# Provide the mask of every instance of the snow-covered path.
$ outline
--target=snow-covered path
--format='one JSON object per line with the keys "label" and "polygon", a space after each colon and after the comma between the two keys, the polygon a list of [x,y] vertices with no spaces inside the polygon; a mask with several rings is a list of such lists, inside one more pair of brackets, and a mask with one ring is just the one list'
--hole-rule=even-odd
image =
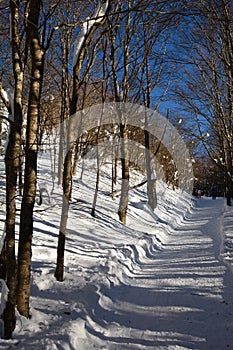
{"label": "snow-covered path", "polygon": [[168,243],[161,252],[155,252],[153,256],[143,257],[138,254],[138,270],[133,272],[130,277],[126,274],[121,285],[113,286],[109,289],[104,287],[98,292],[100,296],[99,302],[93,301],[92,312],[85,324],[92,340],[85,349],[92,349],[92,345],[100,339],[99,348],[110,349],[197,349],[216,350],[233,349],[233,276],[220,257],[222,226],[222,216],[224,209],[224,203],[222,199],[214,201],[207,199],[200,199],[197,206],[171,236]]}
{"label": "snow-covered path", "polygon": [[222,258],[223,246],[223,227],[227,227],[229,235],[233,223],[229,212],[227,212],[227,226],[223,221],[225,203],[223,199],[212,200],[205,198],[198,200],[196,206],[188,210],[184,218],[182,213],[189,207],[190,199],[170,193],[168,206],[165,198],[159,211],[160,215],[156,223],[156,216],[149,212],[140,192],[137,198],[133,195],[129,212],[129,223],[126,227],[113,218],[111,205],[115,205],[110,198],[107,206],[100,202],[99,213],[94,220],[89,216],[85,202],[78,207],[71,208],[70,219],[71,228],[67,237],[65,281],[61,283],[56,282],[53,276],[55,263],[59,213],[46,211],[35,215],[31,309],[32,317],[29,321],[19,317],[13,341],[0,341],[0,349],[32,350],[40,348],[44,350],[159,350],[218,350],[233,349],[233,274]]}

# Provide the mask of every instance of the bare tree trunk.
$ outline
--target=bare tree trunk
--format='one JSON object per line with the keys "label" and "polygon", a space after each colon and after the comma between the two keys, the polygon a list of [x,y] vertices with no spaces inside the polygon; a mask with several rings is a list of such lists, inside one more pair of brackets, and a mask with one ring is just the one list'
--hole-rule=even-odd
{"label": "bare tree trunk", "polygon": [[[145,118],[145,129],[144,133],[145,137],[145,155],[146,165],[147,185],[147,190],[148,204],[153,211],[156,208],[157,204],[156,180],[156,176],[152,169],[151,163],[150,140],[150,135],[148,129],[148,117],[146,113]],[[150,105],[150,95],[148,95],[147,98],[147,104]],[[150,94],[150,91],[148,91],[148,94]]]}
{"label": "bare tree trunk", "polygon": [[[183,103],[187,111],[196,118],[197,131],[197,140],[201,140],[204,147],[210,158],[219,168],[225,181],[226,187],[227,204],[230,205],[231,199],[231,189],[232,185],[229,182],[229,172],[232,177],[233,159],[233,90],[232,86],[233,78],[233,51],[232,10],[232,2],[221,0],[217,1],[211,0],[207,0],[199,3],[187,1],[186,6],[198,9],[199,14],[196,18],[196,24],[195,29],[190,27],[190,42],[186,44],[191,48],[190,56],[193,69],[183,78],[179,88],[176,89],[178,103]],[[195,129],[192,126],[192,134]],[[209,133],[209,137],[205,136]]]}
{"label": "bare tree trunk", "polygon": [[[157,204],[156,181],[155,175],[152,170],[151,159],[150,135],[148,129],[148,121],[147,108],[149,109],[151,106],[151,98],[152,82],[151,84],[152,79],[150,69],[149,57],[151,53],[150,49],[148,42],[148,37],[147,28],[144,27],[143,35],[144,45],[144,55],[145,77],[145,88],[143,92],[144,93],[145,115],[145,129],[144,133],[145,139],[145,156],[146,164],[147,184],[147,188],[148,204],[153,211],[156,208]],[[158,76],[157,76],[156,80],[158,80],[161,73],[161,67],[158,72]]]}
{"label": "bare tree trunk", "polygon": [[[111,196],[114,201],[114,184],[116,184],[117,174],[117,158],[114,157],[114,153],[113,153],[112,158],[112,175],[111,190]],[[114,150],[112,151],[114,152]]]}
{"label": "bare tree trunk", "polygon": [[85,165],[85,155],[83,155],[82,158],[82,167],[80,176],[80,180],[84,179],[83,178],[84,171]]}
{"label": "bare tree trunk", "polygon": [[[112,73],[112,77],[114,89],[115,101],[118,102],[127,102],[129,93],[129,63],[131,28],[130,29],[131,16],[130,7],[130,3],[128,0],[127,5],[127,15],[125,29],[125,35],[123,44],[123,60],[124,64],[123,66],[122,87],[122,91],[120,94],[119,77],[117,71],[117,63],[116,54],[118,50],[116,46],[116,40],[117,28],[113,28],[111,23],[109,33],[110,47],[110,56]],[[120,151],[122,174],[121,194],[118,212],[119,218],[121,222],[126,223],[127,210],[128,206],[129,178],[129,157],[128,140],[127,119],[127,115],[124,115],[123,105],[118,104],[118,115],[120,127]],[[118,21],[120,21],[120,17],[118,17]]]}
{"label": "bare tree trunk", "polygon": [[56,277],[57,281],[62,282],[64,279],[64,261],[65,241],[66,233],[68,217],[69,205],[71,194],[71,187],[72,165],[72,158],[73,146],[71,146],[68,151],[65,158],[63,176],[63,198],[62,211],[60,223],[60,227],[58,240],[57,255],[57,261],[56,268],[54,276]]}
{"label": "bare tree trunk", "polygon": [[37,172],[37,142],[39,119],[39,109],[42,85],[44,64],[44,51],[41,47],[39,39],[39,29],[40,1],[32,0],[29,3],[29,10],[27,26],[27,33],[30,46],[31,56],[32,60],[31,77],[28,108],[26,138],[25,163],[25,172],[24,191],[22,200],[20,220],[19,248],[18,255],[18,294],[17,307],[20,314],[28,318],[29,314],[30,283],[31,269],[31,250],[33,231],[33,212],[36,194]]}
{"label": "bare tree trunk", "polygon": [[22,196],[23,192],[23,156],[21,153],[20,158],[20,162],[18,170],[18,186],[19,196]]}
{"label": "bare tree trunk", "polygon": [[[99,188],[100,176],[101,171],[100,168],[100,161],[99,148],[98,143],[99,145],[99,139],[102,121],[103,113],[103,108],[101,113],[99,125],[98,130],[96,136],[96,152],[97,160],[96,158],[97,163],[97,167],[96,180],[95,192],[93,200],[91,215],[94,217],[95,217],[95,211],[97,200]],[[104,104],[106,97],[106,91],[104,91],[104,84],[102,83],[101,91],[102,95],[102,104]],[[104,68],[105,60],[106,50],[104,50],[103,67],[103,81],[105,81],[105,66]]]}
{"label": "bare tree trunk", "polygon": [[[9,290],[6,305],[4,312],[4,337],[8,339],[11,337],[16,325],[16,318],[15,311],[17,296],[17,268],[15,252],[15,232],[16,210],[17,177],[18,171],[21,165],[21,139],[22,117],[22,103],[21,103],[23,83],[23,78],[22,63],[19,54],[19,46],[20,44],[18,32],[18,18],[20,1],[10,1],[11,16],[12,48],[12,57],[15,85],[13,111],[14,109],[13,121],[10,127],[9,141],[7,147],[5,159],[6,179],[6,222],[5,226],[6,232],[5,244],[6,266],[7,286]],[[9,113],[12,113],[10,106],[9,107]]]}
{"label": "bare tree trunk", "polygon": [[61,185],[63,180],[63,174],[64,156],[64,146],[65,142],[66,126],[66,122],[62,115],[61,118],[60,128],[59,141],[59,146],[58,165],[58,184]]}
{"label": "bare tree trunk", "polygon": [[[152,172],[151,162],[150,145],[150,135],[148,129],[148,121],[147,108],[145,111],[145,129],[144,133],[145,137],[145,156],[146,164],[147,184],[147,190],[148,204],[153,211],[156,208],[157,204],[156,182],[156,178],[153,178],[154,174]],[[150,82],[149,76],[147,71],[147,78],[146,105],[148,109],[150,106],[150,91],[149,80]],[[146,65],[148,65],[148,62],[146,62]],[[148,72],[148,68],[147,66],[147,70]]]}
{"label": "bare tree trunk", "polygon": [[127,124],[122,124],[121,122],[120,127],[120,131],[121,141],[120,139],[121,146],[120,144],[122,174],[121,193],[121,194],[118,213],[120,221],[125,224],[126,222],[127,211],[128,207],[129,179],[129,156],[128,141],[128,137]]}
{"label": "bare tree trunk", "polygon": [[95,192],[93,200],[92,207],[91,215],[94,217],[95,217],[95,211],[97,200],[98,192],[99,188],[100,172],[100,167],[99,156],[97,153],[97,166],[96,181]]}
{"label": "bare tree trunk", "polygon": [[15,202],[17,181],[17,166],[13,165],[11,160],[15,159],[16,154],[16,150],[14,146],[14,139],[13,137],[14,131],[11,131],[10,139],[8,145],[5,158],[6,170],[6,223],[5,227],[6,231],[5,245],[6,257],[6,265],[7,285],[9,290],[7,303],[4,312],[4,337],[8,339],[10,338],[15,328],[16,323],[15,308],[16,304],[17,288],[17,272],[15,252],[15,224],[16,206]]}
{"label": "bare tree trunk", "polygon": [[71,36],[68,28],[65,28],[63,33],[64,37],[62,39],[62,43],[63,47],[62,52],[62,81],[61,94],[62,100],[61,100],[60,133],[59,153],[58,176],[58,183],[62,185],[63,177],[64,149],[65,135],[67,131],[66,128],[67,121],[70,114],[70,110],[69,87],[69,74],[68,70],[69,60],[69,52],[71,45]]}
{"label": "bare tree trunk", "polygon": [[156,208],[157,204],[156,184],[156,180],[155,175],[152,171],[151,164],[150,145],[150,140],[149,133],[146,129],[145,132],[145,154],[146,164],[147,184],[147,188],[148,204],[153,211]]}
{"label": "bare tree trunk", "polygon": [[97,166],[96,181],[95,190],[92,206],[91,216],[95,217],[95,211],[97,200],[98,192],[99,188],[100,172],[100,159],[99,155],[98,144],[99,132],[100,128],[98,129],[97,138],[96,152],[97,154]]}
{"label": "bare tree trunk", "polygon": [[72,172],[73,176],[75,176],[77,171],[79,158],[80,154],[80,143],[78,139],[76,142],[75,150],[74,152],[73,167]]}
{"label": "bare tree trunk", "polygon": [[[74,115],[77,111],[77,105],[79,97],[80,81],[80,74],[87,51],[96,29],[105,22],[107,13],[110,7],[109,1],[101,1],[98,7],[91,24],[86,32],[82,32],[80,38],[78,38],[77,46],[78,50],[75,54],[74,60],[73,73],[73,89],[71,102],[70,107],[70,116]],[[55,272],[55,276],[58,281],[63,281],[64,269],[64,260],[65,238],[66,233],[68,216],[68,212],[69,206],[68,207],[69,200],[71,196],[71,189],[72,185],[71,183],[73,167],[72,164],[73,140],[69,140],[70,135],[68,130],[68,141],[69,149],[65,158],[63,176],[63,209],[60,224],[60,229],[58,241],[57,256],[57,264]],[[101,13],[101,16],[98,15]]]}
{"label": "bare tree trunk", "polygon": [[226,181],[225,179],[226,187],[225,191],[226,193],[226,197],[227,205],[230,206],[232,205],[233,191],[233,185],[232,180],[229,176],[229,174],[224,175],[226,176]]}

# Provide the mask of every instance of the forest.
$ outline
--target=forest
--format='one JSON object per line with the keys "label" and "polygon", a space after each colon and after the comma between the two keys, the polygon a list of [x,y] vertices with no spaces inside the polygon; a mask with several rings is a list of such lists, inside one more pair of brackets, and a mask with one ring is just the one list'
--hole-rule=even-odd
{"label": "forest", "polygon": [[[1,279],[5,280],[9,291],[5,309],[3,313],[5,338],[10,339],[16,324],[16,311],[30,319],[30,287],[34,208],[37,197],[43,202],[43,192],[38,185],[38,155],[49,147],[53,149],[54,169],[54,180],[63,188],[63,198],[57,249],[57,263],[54,275],[57,281],[63,282],[67,217],[72,196],[72,180],[78,165],[88,157],[89,152],[95,148],[96,166],[95,190],[91,214],[94,218],[98,195],[101,167],[104,162],[110,162],[112,184],[108,194],[114,199],[116,177],[119,171],[122,180],[118,213],[119,221],[126,224],[129,193],[129,181],[132,169],[136,169],[145,174],[148,202],[152,210],[157,207],[156,180],[160,177],[172,187],[195,193],[198,189],[208,196],[213,185],[217,187],[219,195],[224,196],[230,207],[233,194],[233,5],[231,0],[151,0],[103,1],[1,0],[0,6],[0,151],[4,159],[6,179],[5,204],[5,228],[1,252]],[[19,235],[18,252],[15,243],[16,235]],[[16,225],[16,217],[19,210],[19,225]]]}

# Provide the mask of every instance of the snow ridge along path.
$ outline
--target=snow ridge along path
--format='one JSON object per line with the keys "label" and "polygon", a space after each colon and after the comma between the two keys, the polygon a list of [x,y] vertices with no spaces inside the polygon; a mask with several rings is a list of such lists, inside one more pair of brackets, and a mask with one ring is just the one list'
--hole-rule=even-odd
{"label": "snow ridge along path", "polygon": [[233,276],[221,258],[222,236],[222,218],[225,207],[223,198],[215,201],[204,198],[198,201],[197,206],[173,232],[164,248],[160,253],[156,252],[154,258],[149,254],[143,257],[138,254],[139,269],[133,272],[133,277],[125,276],[120,285],[109,288],[102,288],[99,292],[100,297],[99,302],[86,322],[86,328],[93,339],[86,348],[84,343],[82,349],[95,349],[90,346],[102,339],[103,349],[195,349],[216,350],[233,349]]}
{"label": "snow ridge along path", "polygon": [[[190,197],[172,192],[165,198],[156,215],[149,211],[146,200],[142,200],[142,190],[137,190],[131,197],[131,205],[129,209],[129,224],[125,227],[114,218],[112,206],[117,206],[110,198],[108,203],[100,201],[96,219],[91,218],[86,200],[75,205],[70,214],[70,229],[67,237],[65,282],[61,283],[56,282],[53,276],[55,263],[57,236],[59,224],[59,211],[54,209],[35,212],[35,226],[32,271],[33,269],[31,308],[32,318],[27,320],[19,316],[13,341],[0,341],[0,349],[30,350],[40,348],[44,350],[92,350],[96,349],[113,350],[152,350],[162,349],[174,350],[178,349],[215,350],[233,349],[233,278],[231,270],[223,260],[224,248],[223,218],[226,209],[224,199],[213,200],[206,198],[198,199],[195,206],[187,210],[191,201]],[[78,191],[82,191],[81,183]]]}

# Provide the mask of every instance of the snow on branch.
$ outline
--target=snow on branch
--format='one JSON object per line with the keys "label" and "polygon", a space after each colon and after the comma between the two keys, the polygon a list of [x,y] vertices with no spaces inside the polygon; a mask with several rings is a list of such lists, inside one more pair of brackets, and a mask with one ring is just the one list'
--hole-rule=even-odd
{"label": "snow on branch", "polygon": [[74,46],[73,67],[77,64],[77,61],[80,54],[81,50],[84,45],[85,41],[88,37],[94,27],[102,22],[106,14],[107,10],[109,6],[109,1],[107,0],[102,3],[100,2],[93,15],[92,18],[87,17],[85,21],[82,25],[82,27],[79,35],[75,42]]}
{"label": "snow on branch", "polygon": [[1,100],[3,103],[6,109],[7,108],[9,110],[11,106],[10,105],[10,100],[8,96],[8,94],[3,88],[1,82],[0,83],[0,96]]}
{"label": "snow on branch", "polygon": [[0,117],[10,122],[12,121],[13,107],[13,95],[10,91],[10,90],[5,91],[2,86],[2,84],[0,81]]}

